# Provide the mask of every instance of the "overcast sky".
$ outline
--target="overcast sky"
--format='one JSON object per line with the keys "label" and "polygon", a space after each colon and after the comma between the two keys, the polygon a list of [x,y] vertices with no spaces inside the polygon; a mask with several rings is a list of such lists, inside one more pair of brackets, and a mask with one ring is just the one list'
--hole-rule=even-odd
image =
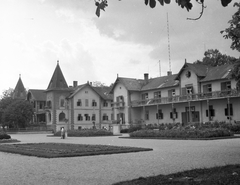
{"label": "overcast sky", "polygon": [[0,91],[15,87],[20,75],[26,89],[46,89],[58,61],[69,86],[76,80],[80,84],[97,81],[110,85],[116,80],[117,74],[121,77],[142,78],[144,73],[149,73],[149,77],[158,77],[160,73],[158,60],[161,60],[161,75],[165,76],[170,69],[168,47],[167,20],[167,13],[169,24],[171,69],[173,73],[178,73],[186,58],[189,63],[203,59],[205,49],[217,49],[222,53],[232,56],[239,57],[239,52],[230,50],[231,41],[223,38],[220,31],[228,27],[228,22],[233,14],[238,9],[233,7],[234,1],[225,8],[221,6],[220,0],[214,0],[206,1],[206,8],[201,19],[197,21],[190,21],[185,19],[198,17],[201,9],[196,3],[190,12],[177,6],[174,0],[170,5],[161,6],[158,2],[155,10],[145,5],[143,0],[108,0],[109,5],[99,18],[95,15],[96,7],[93,0],[0,0],[0,7]]}

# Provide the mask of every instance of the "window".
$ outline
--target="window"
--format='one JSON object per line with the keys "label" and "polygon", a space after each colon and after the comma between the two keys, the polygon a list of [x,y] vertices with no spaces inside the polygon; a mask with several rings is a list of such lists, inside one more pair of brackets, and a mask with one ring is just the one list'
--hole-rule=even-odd
{"label": "window", "polygon": [[[213,109],[213,105],[209,105],[209,109],[206,110],[206,117],[209,117],[209,120],[212,121],[212,117],[216,116],[215,115],[215,110]],[[209,116],[210,114],[210,118]]]}
{"label": "window", "polygon": [[156,91],[158,92],[154,92],[154,97],[155,99],[160,98],[161,98],[161,91]]}
{"label": "window", "polygon": [[145,120],[149,120],[149,110],[145,110]]}
{"label": "window", "polygon": [[205,84],[207,85],[203,85],[203,92],[205,93],[212,92],[212,85],[210,84]]}
{"label": "window", "polygon": [[92,114],[92,121],[96,121],[96,115],[94,114]]}
{"label": "window", "polygon": [[192,86],[188,86],[187,88],[186,86],[186,90],[187,94],[193,94],[193,87]]}
{"label": "window", "polygon": [[226,81],[228,82],[222,82],[221,85],[221,91],[224,91],[231,90],[231,81]]}
{"label": "window", "polygon": [[170,111],[170,118],[173,119],[177,119],[178,117],[178,112],[177,112],[175,107],[171,113]]}
{"label": "window", "polygon": [[108,102],[106,101],[103,102],[103,107],[108,107]]}
{"label": "window", "polygon": [[161,109],[159,109],[156,114],[156,119],[163,119],[163,114]]}
{"label": "window", "polygon": [[107,121],[108,119],[108,118],[107,114],[103,114],[103,121]]}
{"label": "window", "polygon": [[[195,112],[195,106],[191,106],[190,109],[191,112]],[[185,107],[186,112],[189,112],[189,107]]]}
{"label": "window", "polygon": [[97,106],[97,102],[94,100],[92,100],[92,107],[96,107]]}
{"label": "window", "polygon": [[116,98],[117,102],[123,102],[124,101],[124,97],[123,96],[119,96],[117,97]]}
{"label": "window", "polygon": [[148,99],[148,93],[143,93],[142,96],[142,100],[144,100]]}
{"label": "window", "polygon": [[225,108],[225,116],[233,116],[233,109],[232,104],[227,104],[227,108]]}
{"label": "window", "polygon": [[78,114],[77,120],[80,121],[84,120],[83,119],[83,118],[81,114]]}
{"label": "window", "polygon": [[85,94],[88,94],[88,91],[85,91]]}
{"label": "window", "polygon": [[61,112],[59,115],[59,121],[64,121],[65,119],[65,113]]}
{"label": "window", "polygon": [[64,107],[65,105],[65,100],[64,99],[60,99],[60,107]]}
{"label": "window", "polygon": [[114,120],[114,114],[112,112],[111,116],[111,120]]}
{"label": "window", "polygon": [[77,104],[77,106],[82,106],[82,104],[81,99],[78,99]]}
{"label": "window", "polygon": [[85,99],[85,106],[88,107],[88,99]]}
{"label": "window", "polygon": [[86,121],[90,121],[90,116],[88,114],[84,114],[85,118]]}

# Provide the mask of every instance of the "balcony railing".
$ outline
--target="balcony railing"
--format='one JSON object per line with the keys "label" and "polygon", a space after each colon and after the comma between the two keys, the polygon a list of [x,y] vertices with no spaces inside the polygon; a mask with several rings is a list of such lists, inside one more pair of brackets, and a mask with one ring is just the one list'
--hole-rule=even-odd
{"label": "balcony railing", "polygon": [[118,109],[123,108],[124,108],[125,104],[125,102],[124,101],[120,101],[118,102],[113,102],[112,104],[114,108],[120,108]]}
{"label": "balcony railing", "polygon": [[131,102],[131,105],[132,107],[145,106],[159,104],[165,104],[183,102],[194,101],[198,101],[210,99],[216,99],[230,97],[240,97],[240,91],[234,90],[228,90],[226,91],[216,91],[207,93],[191,94],[186,95],[169,97],[157,98],[150,99],[144,100],[139,100],[141,101],[136,100]]}

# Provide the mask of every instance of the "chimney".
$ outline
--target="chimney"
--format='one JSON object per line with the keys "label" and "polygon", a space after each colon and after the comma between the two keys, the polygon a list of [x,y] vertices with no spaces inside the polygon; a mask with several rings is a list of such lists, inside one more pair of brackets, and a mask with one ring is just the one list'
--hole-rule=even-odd
{"label": "chimney", "polygon": [[148,73],[144,73],[144,78],[146,85],[148,82],[149,78],[149,74]]}
{"label": "chimney", "polygon": [[74,88],[78,86],[78,82],[77,81],[73,81],[73,86]]}
{"label": "chimney", "polygon": [[167,76],[171,76],[172,75],[172,71],[167,71]]}

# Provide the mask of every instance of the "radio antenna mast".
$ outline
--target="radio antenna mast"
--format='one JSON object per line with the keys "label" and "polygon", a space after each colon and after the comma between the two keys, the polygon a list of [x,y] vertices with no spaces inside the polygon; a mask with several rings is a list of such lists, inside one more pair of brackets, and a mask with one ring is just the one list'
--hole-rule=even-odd
{"label": "radio antenna mast", "polygon": [[170,46],[170,37],[169,30],[169,26],[168,13],[167,14],[167,25],[168,39],[168,47],[169,61],[169,71],[171,71],[171,59]]}

